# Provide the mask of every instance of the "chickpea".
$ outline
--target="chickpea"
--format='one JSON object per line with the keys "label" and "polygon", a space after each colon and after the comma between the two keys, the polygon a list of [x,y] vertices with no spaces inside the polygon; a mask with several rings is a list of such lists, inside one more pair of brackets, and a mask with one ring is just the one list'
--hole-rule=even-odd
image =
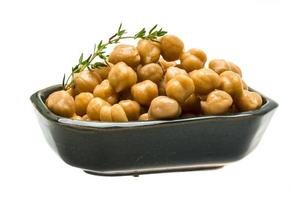
{"label": "chickpea", "polygon": [[175,67],[177,64],[175,61],[169,62],[165,60],[162,58],[160,58],[158,62],[165,72],[169,67]]}
{"label": "chickpea", "polygon": [[195,87],[193,81],[190,77],[181,74],[176,76],[166,83],[166,92],[167,96],[176,100],[181,104],[192,94],[194,93]]}
{"label": "chickpea", "polygon": [[74,88],[75,94],[78,94],[84,92],[90,92],[92,93],[95,87],[101,82],[100,77],[95,76],[92,72],[88,70],[85,70],[79,73],[80,74],[75,74],[74,81]]}
{"label": "chickpea", "polygon": [[148,113],[143,113],[145,114],[140,115],[138,119],[138,120],[142,121],[146,121],[151,120],[151,119]]}
{"label": "chickpea", "polygon": [[238,96],[242,94],[243,90],[243,83],[241,78],[240,75],[234,72],[230,71],[225,71],[220,74],[221,82],[220,89],[226,92],[232,96]]}
{"label": "chickpea", "polygon": [[150,64],[145,65],[137,68],[137,74],[140,81],[146,80],[150,80],[155,83],[157,83],[163,79],[163,71],[162,67],[158,64],[154,63],[150,63]]}
{"label": "chickpea", "polygon": [[201,95],[204,95],[209,93],[220,86],[221,84],[221,80],[219,75],[211,69],[203,68],[204,69],[195,70],[189,73],[189,74],[191,78],[194,82],[195,88],[195,92]]}
{"label": "chickpea", "polygon": [[96,76],[101,77],[101,80],[107,79],[109,73],[113,65],[114,64],[109,64],[109,66],[105,66],[98,68],[92,70],[93,74],[98,75]]}
{"label": "chickpea", "polygon": [[177,67],[169,67],[166,72],[165,75],[164,80],[165,78],[166,83],[177,75],[182,74],[188,76],[188,73],[184,70]]}
{"label": "chickpea", "polygon": [[105,105],[110,105],[109,103],[102,99],[98,97],[94,97],[89,103],[87,107],[87,114],[89,119],[92,120],[100,120],[100,116],[99,116],[101,108]]}
{"label": "chickpea", "polygon": [[213,59],[215,60],[211,60],[209,63],[209,68],[216,72],[218,74],[220,74],[225,71],[229,71],[230,69],[229,65],[228,64],[225,60],[221,59]]}
{"label": "chickpea", "polygon": [[207,59],[207,57],[205,53],[201,50],[200,49],[192,48],[186,52],[182,53],[180,57],[181,63],[181,68],[185,69],[188,72],[190,72],[194,70],[203,68],[205,63]]}
{"label": "chickpea", "polygon": [[213,70],[217,73],[220,74],[225,71],[232,71],[239,74],[242,78],[242,73],[240,68],[238,66],[231,62],[227,61],[223,59],[213,59],[215,60],[211,60],[209,64],[209,68]]}
{"label": "chickpea", "polygon": [[248,90],[248,86],[244,80],[242,80],[243,88],[244,90]]}
{"label": "chickpea", "polygon": [[94,90],[93,93],[95,97],[99,97],[111,104],[113,104],[117,103],[118,99],[118,95],[110,84],[108,80],[106,79],[102,81],[101,84],[97,85]]}
{"label": "chickpea", "polygon": [[145,80],[132,86],[131,91],[131,93],[135,101],[137,101],[139,104],[148,106],[154,98],[158,96],[158,88],[156,84],[149,80]]}
{"label": "chickpea", "polygon": [[68,92],[64,90],[60,90],[60,91],[53,92],[53,93],[49,95],[46,101],[46,104],[49,109],[54,113],[60,116],[65,117],[72,117],[75,113],[75,103],[73,98]]}
{"label": "chickpea", "polygon": [[93,94],[88,92],[84,92],[82,93],[81,93],[76,96],[75,97],[75,106],[76,114],[80,116],[82,116],[86,114],[87,105],[88,105],[91,99],[93,99]]}
{"label": "chickpea", "polygon": [[179,117],[181,113],[181,108],[177,101],[166,96],[159,96],[152,100],[152,101],[148,112],[150,117],[154,119],[171,119]]}
{"label": "chickpea", "polygon": [[199,113],[200,111],[200,97],[194,93],[192,94],[185,100],[181,106],[182,107],[182,111],[185,112]]}
{"label": "chickpea", "polygon": [[167,61],[173,61],[178,60],[184,48],[184,44],[177,36],[173,35],[166,35],[162,37],[161,37],[160,41],[161,47],[161,53],[163,58]]}
{"label": "chickpea", "polygon": [[216,90],[209,93],[209,94],[206,101],[201,101],[201,108],[204,114],[207,115],[212,115],[223,114],[228,113],[233,103],[233,99],[232,98],[229,94],[224,91],[220,90]]}
{"label": "chickpea", "polygon": [[118,103],[123,109],[124,110],[129,121],[137,120],[139,118],[140,112],[141,109],[139,104],[135,101],[131,100],[123,100]]}
{"label": "chickpea", "polygon": [[86,113],[81,119],[83,121],[91,121]]}
{"label": "chickpea", "polygon": [[236,97],[235,99],[235,103],[237,107],[240,111],[248,111],[257,109],[260,107],[261,107],[263,100],[262,102],[262,98],[258,93],[245,90],[244,89],[242,95]]}
{"label": "chickpea", "polygon": [[127,45],[121,44],[116,46],[109,56],[108,60],[113,64],[116,64],[120,62],[124,62],[129,66],[133,68],[137,67],[140,63],[140,56],[138,51],[137,48],[131,45]]}
{"label": "chickpea", "polygon": [[73,120],[82,120],[82,117],[77,115],[74,115],[70,118]]}
{"label": "chickpea", "polygon": [[240,68],[235,64],[233,62],[227,61],[228,66],[229,64],[230,71],[232,71],[240,75],[241,78],[242,76],[242,72]]}
{"label": "chickpea", "polygon": [[159,60],[160,56],[160,47],[159,43],[148,40],[143,40],[143,39],[139,41],[137,47],[141,59],[141,63],[144,64],[155,63]]}
{"label": "chickpea", "polygon": [[121,122],[125,122],[128,121],[126,114],[122,107],[118,104],[115,104],[112,106],[107,105],[102,107],[100,111],[100,117],[101,121]]}
{"label": "chickpea", "polygon": [[124,90],[128,89],[137,82],[137,76],[134,70],[127,65],[127,64],[123,62],[119,62],[113,66],[109,73],[108,78],[110,84],[114,89],[116,92],[120,92]]}

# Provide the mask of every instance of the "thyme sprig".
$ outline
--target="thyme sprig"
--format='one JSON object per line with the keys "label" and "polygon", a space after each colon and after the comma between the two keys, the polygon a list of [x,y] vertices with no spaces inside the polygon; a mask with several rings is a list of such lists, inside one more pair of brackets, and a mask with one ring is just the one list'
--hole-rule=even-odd
{"label": "thyme sprig", "polygon": [[[66,78],[65,74],[64,73],[62,84],[63,88],[66,89],[73,87],[74,83],[73,81],[75,73],[77,73],[81,72],[86,69],[91,70],[96,68],[105,67],[109,65],[107,60],[109,55],[105,53],[109,45],[118,44],[121,40],[126,39],[141,39],[150,40],[155,42],[159,42],[158,38],[167,34],[167,31],[164,31],[162,28],[158,29],[157,28],[158,25],[155,25],[147,32],[145,28],[142,28],[140,31],[133,35],[125,35],[127,34],[126,30],[122,28],[122,23],[121,23],[118,28],[115,34],[114,34],[110,37],[109,38],[107,42],[103,42],[103,40],[101,40],[97,46],[95,43],[93,53],[91,54],[85,59],[83,53],[80,56],[78,60],[78,64],[73,67],[72,68],[71,74]],[[95,58],[99,58],[100,61],[96,62],[94,62]]]}

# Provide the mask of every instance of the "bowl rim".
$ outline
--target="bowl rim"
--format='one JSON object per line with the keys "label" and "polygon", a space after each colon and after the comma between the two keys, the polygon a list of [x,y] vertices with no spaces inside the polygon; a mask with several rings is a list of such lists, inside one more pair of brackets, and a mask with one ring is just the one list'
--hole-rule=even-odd
{"label": "bowl rim", "polygon": [[[39,90],[31,95],[30,99],[32,103],[35,108],[42,116],[51,121],[57,123],[61,125],[70,126],[84,127],[91,128],[125,128],[146,126],[175,123],[185,122],[189,122],[203,120],[212,120],[228,118],[240,118],[247,117],[255,115],[262,115],[271,111],[278,107],[278,103],[266,96],[259,92],[258,92],[263,98],[265,103],[263,104],[261,108],[255,110],[235,113],[223,115],[215,115],[197,116],[193,117],[176,119],[168,120],[157,120],[141,121],[119,122],[112,122],[90,121],[83,121],[75,120],[59,116],[50,111],[45,104],[43,99],[44,97],[43,93],[50,93],[62,89],[62,84],[53,85],[43,89]],[[249,90],[257,92],[257,91],[249,87]]]}

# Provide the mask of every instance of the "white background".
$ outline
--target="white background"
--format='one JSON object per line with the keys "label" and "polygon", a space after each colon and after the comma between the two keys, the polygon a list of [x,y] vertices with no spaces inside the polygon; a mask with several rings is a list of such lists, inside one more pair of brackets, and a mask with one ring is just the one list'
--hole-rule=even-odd
{"label": "white background", "polygon": [[[0,199],[156,199],[281,199],[300,199],[299,188],[300,171],[299,86],[300,8],[296,1],[206,1],[143,1],[136,2],[111,0],[107,1],[63,1],[59,0],[43,1],[0,0],[0,79],[1,85],[0,112]],[[224,58],[233,61],[242,67],[244,78],[249,85],[277,101],[280,105],[258,148],[246,158],[219,170],[145,175],[138,178],[130,177],[99,177],[85,174],[81,170],[68,166],[48,146],[37,123],[29,97],[33,92],[50,85],[60,83],[64,72],[68,72],[76,62],[81,52],[88,54],[99,40],[107,38],[113,33],[121,21],[129,32],[134,32],[143,27],[149,27],[157,23],[171,33],[177,34],[184,40],[187,48],[196,47],[203,49],[207,53],[209,58]]]}

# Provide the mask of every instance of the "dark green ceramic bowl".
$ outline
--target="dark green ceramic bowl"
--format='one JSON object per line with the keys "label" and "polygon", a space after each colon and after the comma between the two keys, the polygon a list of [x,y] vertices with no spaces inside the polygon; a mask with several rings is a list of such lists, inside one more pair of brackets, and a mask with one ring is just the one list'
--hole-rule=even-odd
{"label": "dark green ceramic bowl", "polygon": [[174,171],[182,171],[220,167],[224,165],[241,159],[254,149],[259,142],[270,121],[271,118],[278,104],[267,97],[263,96],[264,102],[263,106],[258,110],[227,115],[209,116],[201,116],[190,118],[171,120],[124,122],[117,123],[97,122],[89,122],[73,120],[58,116],[49,111],[44,102],[47,96],[54,91],[61,89],[60,85],[56,85],[36,92],[31,97],[40,125],[47,141],[54,151],[67,163],[73,166],[81,168],[87,172],[100,175],[137,175],[147,173],[152,173]]}

